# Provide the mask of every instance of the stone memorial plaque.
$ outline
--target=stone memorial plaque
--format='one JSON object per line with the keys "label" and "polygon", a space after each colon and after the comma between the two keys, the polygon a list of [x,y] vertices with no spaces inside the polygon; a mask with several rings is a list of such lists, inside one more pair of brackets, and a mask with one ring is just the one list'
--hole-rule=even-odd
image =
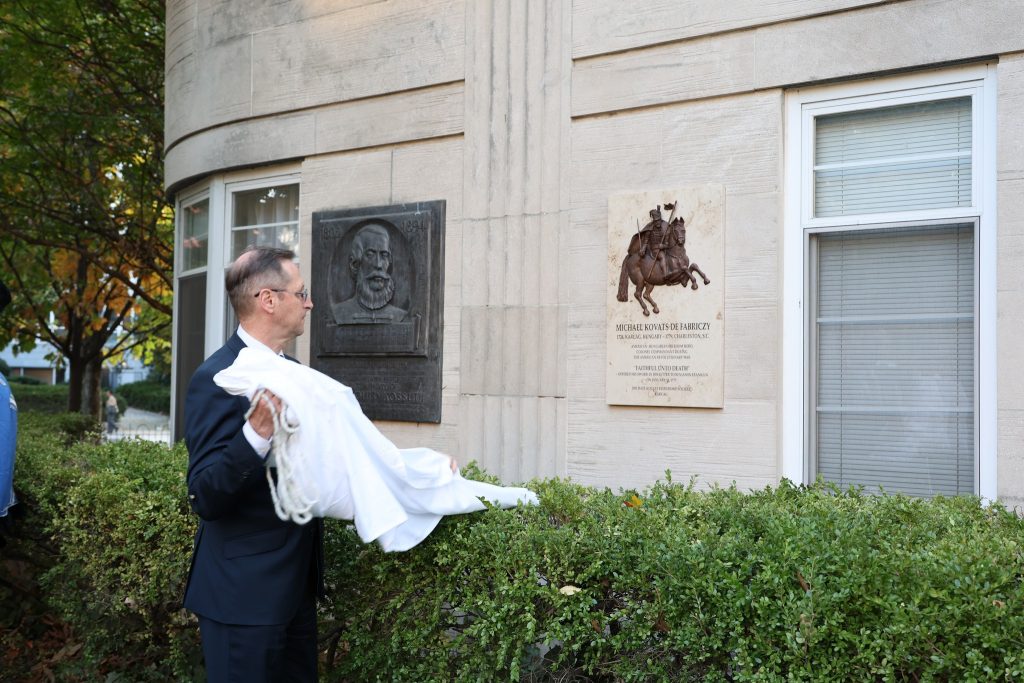
{"label": "stone memorial plaque", "polygon": [[723,407],[724,395],[724,187],[708,186],[620,194],[609,197],[606,398],[608,404],[683,407]]}
{"label": "stone memorial plaque", "polygon": [[312,289],[315,299],[311,323],[311,366],[352,388],[367,416],[373,419],[431,422],[441,421],[441,379],[445,204],[444,200],[387,206],[314,212],[312,219]]}

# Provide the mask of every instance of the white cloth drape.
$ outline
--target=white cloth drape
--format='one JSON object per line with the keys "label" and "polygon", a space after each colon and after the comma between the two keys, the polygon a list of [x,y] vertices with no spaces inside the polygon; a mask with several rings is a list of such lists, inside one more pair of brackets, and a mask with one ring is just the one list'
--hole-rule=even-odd
{"label": "white cloth drape", "polygon": [[272,452],[278,467],[277,488],[280,495],[288,485],[293,488],[279,500],[304,500],[304,509],[285,510],[285,517],[301,523],[308,520],[308,515],[352,520],[363,542],[377,541],[385,551],[405,551],[422,541],[434,529],[442,516],[484,510],[480,497],[499,507],[538,503],[536,495],[528,489],[496,486],[466,479],[451,471],[448,456],[426,448],[397,449],[364,414],[350,388],[315,370],[264,351],[247,348],[242,350],[233,364],[215,375],[214,382],[232,395],[243,395],[250,399],[261,389],[269,389],[286,403],[286,421],[299,427],[286,439],[286,447]]}

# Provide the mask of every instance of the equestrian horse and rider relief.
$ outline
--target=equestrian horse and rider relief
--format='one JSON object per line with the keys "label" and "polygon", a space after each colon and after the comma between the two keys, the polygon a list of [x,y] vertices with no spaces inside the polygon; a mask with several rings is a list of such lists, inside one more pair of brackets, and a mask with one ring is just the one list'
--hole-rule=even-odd
{"label": "equestrian horse and rider relief", "polygon": [[631,237],[627,253],[622,262],[619,287],[617,297],[620,302],[628,302],[628,282],[632,282],[635,287],[633,296],[639,303],[645,316],[651,315],[644,300],[651,304],[651,310],[656,314],[660,312],[656,303],[650,296],[655,286],[681,285],[685,288],[689,283],[693,290],[699,289],[696,276],[700,276],[704,285],[710,284],[710,280],[700,268],[687,257],[685,246],[686,232],[684,219],[676,216],[676,202],[664,205],[671,213],[667,222],[662,218],[661,205],[649,211],[650,221],[641,229]]}
{"label": "equestrian horse and rider relief", "polygon": [[608,404],[680,407],[721,408],[724,404],[724,270],[725,190],[721,185],[704,185],[691,187],[623,193],[608,197],[606,372],[606,400]]}

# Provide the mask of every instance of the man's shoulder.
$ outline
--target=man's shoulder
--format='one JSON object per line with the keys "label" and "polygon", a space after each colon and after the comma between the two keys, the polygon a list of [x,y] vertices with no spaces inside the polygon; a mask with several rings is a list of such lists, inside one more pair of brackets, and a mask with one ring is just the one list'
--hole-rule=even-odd
{"label": "man's shoulder", "polygon": [[201,364],[194,373],[190,382],[189,390],[192,391],[193,387],[206,386],[212,386],[214,375],[231,365],[237,357],[239,349],[235,345],[229,342],[216,351]]}
{"label": "man's shoulder", "polygon": [[239,352],[229,343],[219,349],[203,362],[193,374],[187,388],[185,406],[186,442],[190,447],[194,447],[197,435],[202,433],[201,425],[208,427],[212,422],[220,422],[226,413],[237,414],[238,426],[241,426],[244,410],[238,403],[240,397],[232,396],[219,387],[213,379],[216,374],[233,363]]}
{"label": "man's shoulder", "polygon": [[203,362],[197,370],[197,374],[202,373],[211,375],[231,365],[237,357],[238,351],[226,345],[219,349]]}

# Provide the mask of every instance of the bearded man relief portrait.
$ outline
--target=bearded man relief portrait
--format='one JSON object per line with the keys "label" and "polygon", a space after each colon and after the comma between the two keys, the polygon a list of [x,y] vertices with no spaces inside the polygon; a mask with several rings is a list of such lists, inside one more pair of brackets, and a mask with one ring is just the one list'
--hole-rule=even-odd
{"label": "bearded man relief portrait", "polygon": [[[357,229],[351,243],[347,257],[339,255],[347,265],[346,273],[351,279],[353,290],[352,296],[330,305],[334,320],[338,325],[365,324],[387,324],[406,321],[409,312],[395,302],[396,288],[396,279],[400,282],[406,282],[407,273],[395,272],[395,260],[392,250],[392,238],[388,229],[381,223],[371,222]],[[402,239],[400,233],[396,239]]]}

